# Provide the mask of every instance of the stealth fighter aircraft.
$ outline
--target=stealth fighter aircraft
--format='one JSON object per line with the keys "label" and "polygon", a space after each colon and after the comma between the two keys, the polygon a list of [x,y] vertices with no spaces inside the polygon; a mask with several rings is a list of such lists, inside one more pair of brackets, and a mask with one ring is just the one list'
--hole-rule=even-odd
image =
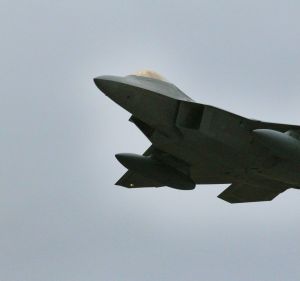
{"label": "stealth fighter aircraft", "polygon": [[269,201],[289,188],[300,189],[300,126],[272,123],[248,119],[212,106],[195,102],[174,85],[161,79],[154,73],[148,72],[144,75],[131,75],[123,77],[111,76],[101,76],[94,79],[96,86],[111,99],[132,114],[129,120],[135,124],[150,141],[151,145],[143,155],[128,153],[116,154],[117,160],[129,170],[115,184],[129,188],[157,187],[166,186],[177,189],[186,190],[193,190],[197,184],[231,184],[218,197],[230,203]]}

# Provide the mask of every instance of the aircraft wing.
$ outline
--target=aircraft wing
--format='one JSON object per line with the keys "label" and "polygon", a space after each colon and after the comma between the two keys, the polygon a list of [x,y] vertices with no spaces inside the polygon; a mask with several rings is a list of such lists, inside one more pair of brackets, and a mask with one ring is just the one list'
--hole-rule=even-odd
{"label": "aircraft wing", "polygon": [[234,183],[232,184],[220,194],[219,193],[218,198],[222,199],[230,203],[240,203],[251,202],[266,201],[270,201],[283,192],[288,188],[282,186],[275,182],[261,183],[259,182],[254,184],[252,183]]}
{"label": "aircraft wing", "polygon": [[[129,170],[114,184],[116,185],[123,186],[129,188],[149,187],[158,187],[162,186],[161,184],[150,178],[147,178],[133,171]],[[146,156],[150,155],[154,152],[155,148],[151,145],[144,153],[143,155]]]}

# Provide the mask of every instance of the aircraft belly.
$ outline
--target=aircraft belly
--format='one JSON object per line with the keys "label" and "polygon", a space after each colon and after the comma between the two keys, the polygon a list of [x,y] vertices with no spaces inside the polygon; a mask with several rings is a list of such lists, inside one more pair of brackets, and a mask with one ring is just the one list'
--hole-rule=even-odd
{"label": "aircraft belly", "polygon": [[[212,184],[229,183],[238,180],[246,180],[261,174],[264,170],[268,171],[267,178],[273,178],[273,173],[271,169],[275,164],[273,157],[266,148],[249,143],[244,145],[244,149],[238,148],[234,148],[221,141],[208,136],[198,131],[197,132],[191,131],[185,132],[183,137],[177,137],[177,138],[160,135],[151,139],[156,148],[169,154],[187,163],[190,167],[190,177],[198,184]],[[278,175],[283,174],[277,171]],[[175,135],[174,131],[171,135]]]}
{"label": "aircraft belly", "polygon": [[299,170],[300,172],[300,167],[294,163],[290,162],[279,161],[276,165],[268,169],[263,170],[261,174],[266,177],[271,178],[271,179],[286,183],[288,185],[294,187],[300,187],[300,175]]}
{"label": "aircraft belly", "polygon": [[212,142],[205,137],[198,136],[197,138],[169,138],[165,137],[153,138],[151,140],[156,148],[169,154],[187,163],[190,167],[190,177],[198,184],[209,184],[230,183],[235,175],[239,175],[241,170],[242,171],[238,154],[220,142]]}

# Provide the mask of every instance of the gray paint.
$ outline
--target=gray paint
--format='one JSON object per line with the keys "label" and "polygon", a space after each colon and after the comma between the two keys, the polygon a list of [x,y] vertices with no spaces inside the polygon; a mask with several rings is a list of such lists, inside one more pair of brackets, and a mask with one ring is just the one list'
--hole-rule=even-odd
{"label": "gray paint", "polygon": [[290,190],[270,204],[257,204],[233,207],[215,197],[227,186],[212,189],[208,186],[189,192],[164,189],[141,190],[133,193],[111,184],[124,170],[114,159],[115,150],[143,152],[149,145],[143,135],[127,123],[129,115],[98,93],[91,80],[96,73],[111,73],[126,75],[142,68],[152,68],[162,73],[194,99],[206,104],[212,104],[250,118],[295,124],[299,124],[299,59],[299,1],[188,1],[183,5],[181,1],[105,1],[59,1],[12,1],[2,0],[0,6],[1,62],[0,66],[1,82],[0,121],[1,126],[0,193],[0,278],[7,281],[36,280],[193,280],[298,280],[300,275],[299,266],[299,192]]}
{"label": "gray paint", "polygon": [[117,185],[132,188],[166,186],[177,189],[186,190],[194,189],[196,184],[220,184],[233,183],[218,197],[230,203],[239,203],[265,201],[270,201],[289,188],[300,188],[300,157],[299,126],[284,124],[280,124],[251,120],[220,109],[194,102],[172,84],[153,78],[156,74],[149,71],[143,74],[148,77],[127,77],[101,76],[94,79],[96,86],[111,99],[132,114],[130,119],[144,134],[153,145],[142,155],[127,153],[116,154],[116,159],[129,170],[117,181]]}

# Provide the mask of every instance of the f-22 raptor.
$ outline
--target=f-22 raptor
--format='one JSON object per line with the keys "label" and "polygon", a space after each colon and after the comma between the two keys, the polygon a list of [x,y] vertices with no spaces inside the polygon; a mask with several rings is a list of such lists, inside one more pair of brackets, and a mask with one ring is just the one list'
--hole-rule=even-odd
{"label": "f-22 raptor", "polygon": [[300,126],[265,122],[249,119],[209,105],[197,103],[174,85],[162,79],[152,71],[144,74],[130,75],[124,77],[112,76],[101,76],[94,79],[96,86],[111,99],[133,115],[128,119],[135,124],[149,140],[152,144],[143,155],[127,153],[116,154],[116,159],[129,170],[115,184],[129,188],[158,187],[165,186],[182,190],[193,190],[197,184],[231,184],[218,197],[230,203],[269,201],[281,193],[290,188],[300,189]]}

